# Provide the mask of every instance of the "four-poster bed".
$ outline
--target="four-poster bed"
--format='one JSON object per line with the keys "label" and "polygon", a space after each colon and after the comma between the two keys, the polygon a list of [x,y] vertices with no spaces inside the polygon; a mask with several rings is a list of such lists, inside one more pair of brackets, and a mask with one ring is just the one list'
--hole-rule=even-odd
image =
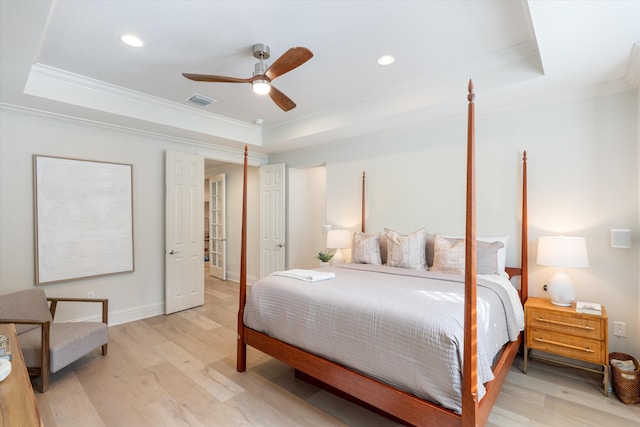
{"label": "four-poster bed", "polygon": [[[488,315],[484,308],[488,285],[485,279],[478,279],[476,232],[474,102],[473,86],[470,80],[469,85],[466,204],[466,231],[464,245],[465,263],[464,268],[463,295],[460,299],[463,306],[463,351],[457,351],[462,364],[449,369],[460,375],[459,403],[447,405],[437,404],[423,396],[431,396],[431,389],[414,393],[402,384],[394,386],[373,374],[366,374],[359,368],[350,368],[336,361],[335,356],[321,356],[322,351],[311,352],[303,349],[301,345],[295,345],[246,325],[248,319],[256,318],[247,310],[246,249],[247,148],[245,148],[245,179],[243,187],[242,238],[239,309],[238,316],[237,371],[246,371],[246,346],[249,345],[293,367],[301,377],[314,380],[329,388],[387,414],[410,425],[467,426],[484,425],[522,341],[522,333],[504,332],[509,336],[489,367],[492,380],[478,384],[478,377],[487,378],[483,373],[486,356],[484,352],[485,341],[478,342],[478,297],[483,303],[479,313],[483,318]],[[521,275],[519,298],[521,305],[527,300],[527,252],[526,152],[523,158],[522,223],[521,268],[505,268],[508,275]],[[393,276],[394,285],[409,287],[414,286],[404,277]],[[362,210],[362,231],[364,234],[365,177],[363,172]],[[304,310],[314,311],[318,307],[301,308],[303,314],[296,317],[304,318]],[[367,281],[378,272],[373,270],[361,274],[368,274]],[[344,324],[334,320],[342,334]],[[419,276],[418,273],[401,273],[401,276]],[[480,331],[484,341],[489,336],[486,331]],[[435,277],[440,281],[454,282],[442,277]],[[319,285],[314,285],[312,292],[317,292]],[[351,275],[344,270],[340,275],[347,276]],[[310,298],[317,300],[317,293]],[[276,319],[275,323],[287,323]],[[442,287],[437,291],[443,293]]]}

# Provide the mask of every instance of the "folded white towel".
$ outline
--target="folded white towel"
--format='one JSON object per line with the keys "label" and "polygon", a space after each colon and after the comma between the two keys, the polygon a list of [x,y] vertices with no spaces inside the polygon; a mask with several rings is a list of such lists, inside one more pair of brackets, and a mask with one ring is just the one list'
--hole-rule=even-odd
{"label": "folded white towel", "polygon": [[275,275],[289,277],[309,282],[313,282],[332,279],[335,278],[335,273],[331,272],[325,272],[313,270],[295,269],[290,270],[273,272],[271,275]]}
{"label": "folded white towel", "polygon": [[611,359],[610,364],[623,371],[632,371],[636,370],[634,362],[631,360],[625,360]]}

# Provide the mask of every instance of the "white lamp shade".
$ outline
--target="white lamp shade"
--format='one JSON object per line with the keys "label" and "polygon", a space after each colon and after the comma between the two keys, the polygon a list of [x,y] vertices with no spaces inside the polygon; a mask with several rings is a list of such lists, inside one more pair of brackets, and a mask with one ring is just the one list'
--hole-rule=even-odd
{"label": "white lamp shade", "polygon": [[327,248],[333,249],[337,249],[337,250],[332,259],[332,264],[337,264],[345,262],[345,257],[341,250],[342,249],[351,247],[352,237],[351,231],[347,230],[329,230],[327,236]]}
{"label": "white lamp shade", "polygon": [[585,268],[589,266],[585,239],[581,237],[549,236],[539,237],[537,260],[537,264],[548,266],[566,268]]}
{"label": "white lamp shade", "polygon": [[334,249],[342,249],[351,247],[351,242],[352,236],[351,231],[347,230],[329,230],[327,236],[327,248]]}
{"label": "white lamp shade", "polygon": [[581,237],[547,236],[549,237],[540,237],[538,244],[537,264],[561,268],[550,279],[547,289],[552,303],[561,306],[571,306],[576,297],[576,293],[575,286],[569,276],[562,268],[584,268],[589,266],[585,239]]}

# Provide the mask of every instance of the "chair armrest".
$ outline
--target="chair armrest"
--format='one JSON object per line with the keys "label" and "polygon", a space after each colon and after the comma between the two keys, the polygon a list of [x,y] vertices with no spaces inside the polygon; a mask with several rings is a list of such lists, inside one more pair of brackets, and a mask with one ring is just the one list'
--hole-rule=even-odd
{"label": "chair armrest", "polygon": [[50,328],[51,322],[48,320],[44,321],[29,319],[9,319],[5,318],[0,320],[0,323],[27,324],[31,324],[40,325],[40,339],[41,343],[40,352],[40,367],[27,367],[30,376],[32,372],[36,375],[41,375],[42,377],[41,392],[45,392],[48,388],[50,363]]}
{"label": "chair armrest", "polygon": [[51,322],[48,320],[44,321],[31,319],[13,319],[3,318],[5,319],[0,319],[0,323],[27,324],[39,325],[41,329],[41,345],[43,350],[41,352],[41,366],[48,368],[49,362],[49,358],[50,326]]}
{"label": "chair armrest", "polygon": [[54,318],[57,307],[57,302],[85,302],[102,303],[102,322],[108,325],[108,299],[88,298],[76,298],[54,297],[47,297],[47,301],[51,302],[50,309],[52,319]]}

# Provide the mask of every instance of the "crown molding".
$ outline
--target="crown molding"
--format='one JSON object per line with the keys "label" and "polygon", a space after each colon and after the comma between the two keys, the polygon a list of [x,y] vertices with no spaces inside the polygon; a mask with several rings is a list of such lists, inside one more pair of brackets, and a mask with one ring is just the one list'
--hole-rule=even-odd
{"label": "crown molding", "polygon": [[262,145],[261,129],[259,126],[201,110],[140,92],[132,90],[53,67],[38,63],[31,67],[28,79],[24,90],[26,94],[127,117],[138,119],[234,141],[258,146]]}
{"label": "crown molding", "polygon": [[[160,133],[129,127],[117,125],[81,118],[0,102],[0,111],[1,115],[11,114],[68,126],[112,132],[133,136],[140,136],[154,140],[161,140],[166,142],[195,147],[197,154],[202,155],[207,158],[225,162],[242,164],[244,156],[244,149],[222,146],[193,139],[177,137]],[[266,154],[249,150],[248,162],[250,166],[259,166],[267,163],[269,158]]]}

